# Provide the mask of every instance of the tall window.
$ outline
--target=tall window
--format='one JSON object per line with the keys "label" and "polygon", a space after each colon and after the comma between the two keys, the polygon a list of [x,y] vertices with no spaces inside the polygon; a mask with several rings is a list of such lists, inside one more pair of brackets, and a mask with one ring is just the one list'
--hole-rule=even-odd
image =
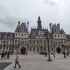
{"label": "tall window", "polygon": [[58,36],[59,38],[59,35]]}
{"label": "tall window", "polygon": [[35,41],[34,39],[34,43],[35,45]]}
{"label": "tall window", "polygon": [[17,37],[17,32],[16,35]]}
{"label": "tall window", "polygon": [[31,45],[31,41],[30,39],[30,43]]}
{"label": "tall window", "polygon": [[23,34],[20,35],[23,37]]}
{"label": "tall window", "polygon": [[46,44],[46,43],[44,39],[44,44]]}
{"label": "tall window", "polygon": [[56,38],[56,35],[55,36]]}
{"label": "tall window", "polygon": [[38,41],[37,39],[37,43],[38,45]]}
{"label": "tall window", "polygon": [[46,51],[46,47],[44,47],[44,51]]}
{"label": "tall window", "polygon": [[60,42],[57,43],[60,45]]}
{"label": "tall window", "polygon": [[23,27],[22,30],[23,32]]}
{"label": "tall window", "polygon": [[37,47],[37,52],[39,52],[39,47]]}
{"label": "tall window", "polygon": [[42,41],[41,39],[41,43],[42,45]]}
{"label": "tall window", "polygon": [[26,36],[28,34],[25,34],[25,38]]}

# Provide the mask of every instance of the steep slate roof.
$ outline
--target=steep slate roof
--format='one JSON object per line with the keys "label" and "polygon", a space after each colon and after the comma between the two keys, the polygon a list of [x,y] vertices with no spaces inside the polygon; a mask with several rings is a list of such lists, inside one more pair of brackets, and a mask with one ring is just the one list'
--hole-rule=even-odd
{"label": "steep slate roof", "polygon": [[66,34],[66,36],[69,40],[70,38],[70,34]]}
{"label": "steep slate roof", "polygon": [[34,33],[37,37],[38,33],[37,29],[31,29],[29,37],[33,37]]}
{"label": "steep slate roof", "polygon": [[[52,26],[52,33],[58,32],[56,31],[57,28],[59,29],[59,27],[58,26],[56,26],[56,24],[55,24]],[[59,31],[60,31],[60,30]]]}
{"label": "steep slate roof", "polygon": [[24,30],[24,31],[28,32],[28,30],[25,23],[22,23],[19,27],[18,25],[15,31],[17,32],[21,32],[21,29],[23,26]]}
{"label": "steep slate roof", "polygon": [[8,35],[6,36],[11,36],[12,35],[14,39],[15,33],[5,32],[0,32],[0,35],[3,36]]}
{"label": "steep slate roof", "polygon": [[[61,30],[59,26],[58,27],[59,24],[56,25],[55,23],[52,27],[52,33],[65,33],[62,27]],[[55,30],[58,29],[58,31]]]}
{"label": "steep slate roof", "polygon": [[63,29],[61,27],[60,33],[65,33]]}
{"label": "steep slate roof", "polygon": [[[36,29],[31,29],[29,37],[35,37],[33,36],[37,37],[38,35],[38,31],[40,30]],[[39,31],[43,31],[43,37],[47,31],[47,29],[42,29]]]}
{"label": "steep slate roof", "polygon": [[0,32],[1,35],[6,35],[4,34],[11,35],[15,35],[15,33],[7,32]]}

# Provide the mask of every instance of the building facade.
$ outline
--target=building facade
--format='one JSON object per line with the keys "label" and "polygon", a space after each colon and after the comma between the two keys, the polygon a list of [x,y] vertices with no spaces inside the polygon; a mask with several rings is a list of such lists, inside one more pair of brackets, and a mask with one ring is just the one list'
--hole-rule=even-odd
{"label": "building facade", "polygon": [[5,51],[3,52],[9,51],[13,53],[19,52],[21,54],[25,54],[26,52],[29,53],[35,53],[48,52],[48,42],[46,36],[45,37],[46,32],[48,32],[49,31],[49,32],[52,36],[53,37],[49,38],[49,45],[51,53],[53,51],[54,51],[58,53],[62,53],[64,50],[68,50],[70,53],[70,35],[65,33],[63,29],[61,27],[60,29],[60,24],[58,23],[59,24],[54,24],[50,23],[49,25],[50,31],[48,29],[44,28],[46,29],[42,28],[42,26],[41,21],[42,23],[40,16],[38,18],[37,24],[37,28],[31,28],[30,33],[29,33],[28,29],[29,31],[29,22],[25,23],[20,23],[20,21],[18,21],[18,24],[16,28],[14,33],[8,32],[0,32],[0,52]]}

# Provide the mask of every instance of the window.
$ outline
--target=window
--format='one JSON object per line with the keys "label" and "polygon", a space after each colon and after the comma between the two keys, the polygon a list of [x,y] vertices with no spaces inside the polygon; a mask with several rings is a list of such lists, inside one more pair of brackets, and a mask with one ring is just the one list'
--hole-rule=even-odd
{"label": "window", "polygon": [[57,43],[60,45],[60,42]]}
{"label": "window", "polygon": [[8,35],[7,38],[10,38],[10,35]]}
{"label": "window", "polygon": [[22,30],[23,32],[23,27]]}
{"label": "window", "polygon": [[42,41],[41,39],[41,43],[42,45]]}
{"label": "window", "polygon": [[17,32],[16,35],[17,37]]}
{"label": "window", "polygon": [[20,35],[23,37],[23,34]]}
{"label": "window", "polygon": [[31,41],[30,39],[30,43],[31,45]]}
{"label": "window", "polygon": [[33,51],[35,51],[35,47],[33,47]]}
{"label": "window", "polygon": [[19,35],[20,37],[20,34]]}
{"label": "window", "polygon": [[1,38],[4,38],[4,35],[2,35]]}
{"label": "window", "polygon": [[54,43],[57,45],[57,42]]}
{"label": "window", "polygon": [[44,47],[44,51],[46,51],[46,47]]}
{"label": "window", "polygon": [[38,45],[38,41],[37,39],[37,43]]}
{"label": "window", "polygon": [[35,44],[35,39],[34,42]]}
{"label": "window", "polygon": [[39,48],[37,46],[37,50],[39,53]]}
{"label": "window", "polygon": [[59,35],[58,36],[59,38]]}
{"label": "window", "polygon": [[56,38],[56,35],[55,36]]}
{"label": "window", "polygon": [[8,47],[6,47],[6,50],[8,50]]}
{"label": "window", "polygon": [[44,39],[44,43],[45,45],[45,41]]}
{"label": "window", "polygon": [[28,34],[25,34],[25,38],[26,36]]}

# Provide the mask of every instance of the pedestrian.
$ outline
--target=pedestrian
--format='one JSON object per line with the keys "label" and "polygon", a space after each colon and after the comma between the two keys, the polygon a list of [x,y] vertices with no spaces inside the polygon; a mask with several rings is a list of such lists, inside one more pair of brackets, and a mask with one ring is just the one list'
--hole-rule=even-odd
{"label": "pedestrian", "polygon": [[53,55],[55,58],[55,51],[53,51]]}
{"label": "pedestrian", "polygon": [[7,52],[7,59],[11,58],[10,57],[9,54],[10,56],[10,52]]}
{"label": "pedestrian", "polygon": [[14,68],[16,68],[17,63],[20,69],[20,67],[21,67],[19,63],[19,53],[17,52],[15,60],[15,64]]}
{"label": "pedestrian", "polygon": [[67,50],[67,56],[69,56],[69,52]]}
{"label": "pedestrian", "polygon": [[64,53],[64,58],[66,58],[66,54],[64,50],[63,55]]}
{"label": "pedestrian", "polygon": [[47,52],[45,52],[45,57],[47,57]]}

